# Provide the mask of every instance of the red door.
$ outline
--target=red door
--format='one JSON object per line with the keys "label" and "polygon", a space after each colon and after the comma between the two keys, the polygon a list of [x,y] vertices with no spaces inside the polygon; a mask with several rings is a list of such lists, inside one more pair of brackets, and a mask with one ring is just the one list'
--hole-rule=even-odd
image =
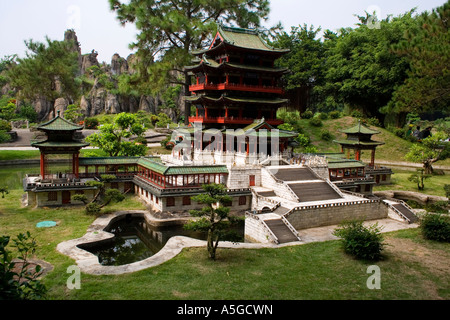
{"label": "red door", "polygon": [[250,175],[249,178],[249,186],[252,187],[250,186],[255,186],[255,175]]}
{"label": "red door", "polygon": [[62,194],[62,204],[70,204],[71,202],[71,192],[69,191],[63,191]]}

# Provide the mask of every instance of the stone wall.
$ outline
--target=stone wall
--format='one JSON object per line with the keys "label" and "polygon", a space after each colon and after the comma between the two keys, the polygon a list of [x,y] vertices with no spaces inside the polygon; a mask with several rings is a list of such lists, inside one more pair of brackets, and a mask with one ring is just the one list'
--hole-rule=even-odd
{"label": "stone wall", "polygon": [[[63,205],[62,200],[62,191],[55,191],[57,196],[56,195],[56,200],[49,200],[49,192],[36,192],[28,191],[27,194],[25,204],[26,206],[35,207],[44,207],[61,206]],[[86,195],[88,201],[92,200],[95,194],[95,190],[84,190],[84,195]],[[79,201],[75,201],[71,200],[69,205],[83,205],[83,202]],[[77,191],[73,190],[69,192],[71,193],[71,197],[75,195]],[[63,204],[66,205],[68,204]]]}
{"label": "stone wall", "polygon": [[294,210],[285,218],[292,224],[294,228],[298,230],[331,225],[336,225],[348,220],[370,220],[386,218],[388,217],[388,208],[379,201],[375,200],[363,200],[361,201],[354,201],[343,203],[326,204],[303,207]]}
{"label": "stone wall", "polygon": [[272,243],[274,240],[268,229],[264,225],[262,221],[255,215],[250,214],[246,214],[245,225],[245,239],[251,242],[268,243]]}
{"label": "stone wall", "polygon": [[246,168],[248,167],[228,167],[229,172],[227,184],[227,188],[232,189],[240,189],[249,188],[250,182],[250,177],[251,175],[255,176],[255,186],[261,186],[261,169],[252,167]]}
{"label": "stone wall", "polygon": [[276,180],[270,172],[264,168],[261,171],[261,186],[273,190],[277,196],[287,199],[291,201],[297,202],[298,200],[295,195],[289,187],[283,183]]}

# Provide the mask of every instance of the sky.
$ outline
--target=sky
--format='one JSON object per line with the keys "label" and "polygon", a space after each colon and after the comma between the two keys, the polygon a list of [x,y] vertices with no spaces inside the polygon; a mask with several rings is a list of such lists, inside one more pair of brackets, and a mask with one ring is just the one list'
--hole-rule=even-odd
{"label": "sky", "polygon": [[[136,30],[133,25],[121,26],[117,20],[114,12],[110,11],[108,0],[0,0],[0,59],[7,55],[17,54],[22,58],[26,51],[24,40],[44,41],[46,36],[53,40],[63,40],[65,29],[75,29],[84,55],[95,49],[99,53],[98,60],[110,63],[112,56],[116,53],[125,58],[133,52],[129,48],[129,44],[135,40]],[[332,30],[336,30],[342,27],[354,27],[358,21],[354,14],[363,15],[365,11],[374,12],[383,19],[389,14],[396,16],[406,12],[417,6],[417,12],[429,11],[444,4],[446,0],[307,0],[271,0],[271,12],[267,21],[262,25],[269,28],[281,21],[285,29],[289,31],[291,27],[305,24]]]}

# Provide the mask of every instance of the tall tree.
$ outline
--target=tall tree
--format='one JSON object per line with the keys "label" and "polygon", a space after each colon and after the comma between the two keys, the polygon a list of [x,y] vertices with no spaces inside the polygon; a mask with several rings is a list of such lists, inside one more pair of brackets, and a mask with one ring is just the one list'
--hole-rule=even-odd
{"label": "tall tree", "polygon": [[408,30],[405,34],[405,39],[394,47],[395,52],[407,59],[411,66],[406,81],[396,91],[389,109],[395,112],[413,112],[421,114],[438,110],[446,113],[450,113],[450,8],[450,1],[447,1],[444,5],[434,10],[430,13],[426,12],[419,17],[417,26]]}
{"label": "tall tree", "polygon": [[290,33],[284,31],[276,33],[275,38],[272,44],[276,47],[285,48],[289,48],[291,52],[276,61],[277,65],[281,67],[286,67],[290,70],[289,74],[285,76],[286,88],[288,92],[304,92],[304,99],[308,107],[317,104],[317,98],[313,91],[314,87],[322,83],[324,78],[324,57],[325,49],[322,42],[318,37],[321,27],[316,29],[312,26],[308,27],[305,23],[304,26],[292,27]]}
{"label": "tall tree", "polygon": [[[27,49],[26,58],[17,58],[17,64],[8,70],[7,75],[11,82],[12,86],[19,90],[19,97],[25,99],[34,100],[42,97],[51,102],[53,107],[57,98],[65,98],[70,102],[76,99],[79,93],[76,81],[78,66],[78,57],[77,53],[72,51],[73,44],[69,41],[53,41],[46,37],[46,43],[34,42],[33,40],[25,41]],[[49,114],[45,114],[40,117],[45,118]]]}
{"label": "tall tree", "polygon": [[[137,74],[129,80],[140,85],[141,90],[148,91],[141,93],[146,94],[164,89],[170,83],[183,84],[185,95],[189,95],[189,78],[184,70],[183,66],[189,65],[191,60],[190,51],[202,48],[209,44],[208,39],[211,34],[217,30],[216,23],[235,23],[240,27],[258,27],[261,19],[266,19],[269,12],[269,0],[132,0],[125,2],[117,0],[109,0],[111,9],[117,13],[117,17],[122,24],[134,23],[139,31],[136,41],[129,46],[137,51]],[[186,103],[184,109],[185,121],[187,125],[190,112],[190,106]]]}
{"label": "tall tree", "polygon": [[[379,27],[374,27],[365,23],[371,18],[375,18],[369,14],[359,17],[360,23],[356,29],[341,29],[337,37],[333,37],[329,40],[334,44],[327,49],[325,68],[325,84],[319,89],[322,93],[328,96],[328,100],[335,104],[345,105],[353,109],[358,109],[371,117],[375,116],[382,120],[383,116],[379,109],[388,104],[391,99],[395,88],[404,82],[409,65],[405,59],[394,54],[391,49],[392,45],[401,41],[404,33],[410,26],[414,25],[413,10],[396,18],[389,17],[379,22]],[[328,46],[327,41],[324,46]]]}

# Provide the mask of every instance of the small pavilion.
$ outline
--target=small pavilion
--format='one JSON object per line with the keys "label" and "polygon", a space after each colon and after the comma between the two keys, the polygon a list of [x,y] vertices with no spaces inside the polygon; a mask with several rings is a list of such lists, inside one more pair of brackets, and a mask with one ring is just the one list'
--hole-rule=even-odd
{"label": "small pavilion", "polygon": [[362,150],[371,150],[371,160],[369,166],[374,168],[375,164],[375,156],[376,148],[381,145],[385,144],[382,142],[372,140],[372,136],[381,133],[371,129],[366,126],[359,121],[358,124],[348,129],[341,131],[347,135],[347,138],[344,140],[335,140],[335,142],[341,145],[341,151],[344,153],[346,149],[347,159],[351,158],[350,157],[350,150],[355,150],[355,160],[360,161],[361,159],[361,154]]}
{"label": "small pavilion", "polygon": [[[83,127],[75,124],[61,117],[58,111],[58,115],[53,119],[37,127],[38,130],[46,133],[47,139],[42,141],[34,142],[30,145],[40,150],[40,175],[43,180],[49,179],[68,178],[68,179],[79,178],[79,156],[81,148],[88,146],[89,144],[76,139],[74,134],[78,131],[83,129]],[[60,170],[52,170],[49,159],[54,155],[59,155],[59,158],[66,158],[68,165],[63,172]]]}

